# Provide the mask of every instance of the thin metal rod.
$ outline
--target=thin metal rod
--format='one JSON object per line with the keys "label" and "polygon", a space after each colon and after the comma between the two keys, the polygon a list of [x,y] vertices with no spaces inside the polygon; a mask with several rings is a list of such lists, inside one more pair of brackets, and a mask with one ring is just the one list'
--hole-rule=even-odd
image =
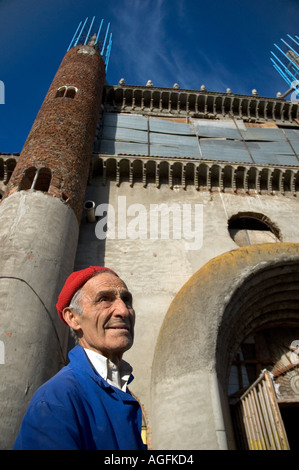
{"label": "thin metal rod", "polygon": [[276,394],[273,382],[272,381],[270,375],[268,371],[267,372],[266,370],[265,375],[266,382],[269,388],[269,395],[271,402],[271,406],[276,425],[276,428],[278,432],[278,435],[282,449],[287,450],[289,449],[289,445],[286,432],[285,430],[283,421],[280,412],[276,397]]}
{"label": "thin metal rod", "polygon": [[67,50],[68,51],[72,46],[72,44],[75,39],[79,29],[82,23],[82,21],[80,21],[80,22],[73,37],[69,46]]}
{"label": "thin metal rod", "polygon": [[108,48],[107,50],[105,64],[106,62],[106,70],[107,70],[109,62],[110,56],[112,45],[112,34],[111,32],[110,37]]}
{"label": "thin metal rod", "polygon": [[111,41],[112,33],[110,33],[108,44],[106,50],[105,58],[107,59],[109,51],[111,45]]}
{"label": "thin metal rod", "polygon": [[[292,50],[290,51],[293,51],[296,55],[299,59],[299,57],[297,53],[287,42],[283,41],[283,38],[282,40],[285,44],[287,46]],[[288,57],[289,61],[293,63],[292,64],[299,72],[299,68],[297,64],[296,66],[296,64],[291,58],[287,56],[285,57]]]}
{"label": "thin metal rod", "polygon": [[290,88],[283,94],[282,94],[281,98],[285,98],[287,96],[295,90],[297,89],[293,87],[292,87]]}
{"label": "thin metal rod", "polygon": [[263,450],[265,448],[264,439],[260,417],[260,413],[259,413],[257,397],[255,387],[250,394],[251,400],[251,408],[252,410],[255,423],[256,438],[258,451],[259,450]]}
{"label": "thin metal rod", "polygon": [[272,430],[270,421],[269,412],[266,402],[265,397],[265,393],[263,385],[263,383],[259,383],[258,385],[258,389],[260,394],[261,405],[263,410],[264,421],[266,428],[267,432],[268,450],[273,450],[276,448]]}
{"label": "thin metal rod", "polygon": [[91,22],[86,38],[84,44],[85,45],[87,44],[91,29],[93,25],[95,18],[95,16],[94,16]]}
{"label": "thin metal rod", "polygon": [[38,168],[35,174],[31,187],[31,189],[34,189],[36,184],[37,179],[39,175],[40,168]]}
{"label": "thin metal rod", "polygon": [[273,438],[273,442],[274,450],[279,450],[281,447],[278,434],[277,432],[275,420],[273,414],[273,410],[272,410],[269,391],[267,387],[267,383],[264,381],[262,384],[263,388],[263,392],[266,405],[268,411],[268,415],[270,424],[271,436]]}
{"label": "thin metal rod", "polygon": [[253,443],[253,436],[251,423],[249,409],[248,410],[247,396],[246,396],[243,401],[244,420],[245,430],[246,428],[246,433],[248,444],[248,446],[250,450],[254,450]]}
{"label": "thin metal rod", "polygon": [[287,77],[283,71],[275,62],[272,58],[270,59],[273,63],[275,68],[282,77],[290,86],[292,85],[292,81]]}
{"label": "thin metal rod", "polygon": [[260,435],[261,435],[261,439],[260,443],[263,450],[267,450],[267,435],[265,427],[263,414],[260,402],[260,397],[257,388],[256,386],[253,390],[254,404],[256,410],[259,429]]}
{"label": "thin metal rod", "polygon": [[259,450],[259,437],[256,419],[256,416],[254,412],[251,393],[246,397],[246,401],[248,402],[248,409],[251,423],[252,433],[252,446],[254,450]]}
{"label": "thin metal rod", "polygon": [[277,64],[273,61],[274,67],[284,80],[286,81],[289,86],[293,86],[292,85],[293,82],[288,78]]}
{"label": "thin metal rod", "polygon": [[[293,38],[288,34],[286,35],[292,40],[299,46],[299,42],[298,44],[297,41],[294,40],[294,38]],[[297,36],[295,36],[297,40],[298,39],[299,39]]]}
{"label": "thin metal rod", "polygon": [[274,44],[280,52],[284,55],[287,60],[292,62],[299,71],[299,67],[291,61],[291,60],[279,47],[275,44]]}
{"label": "thin metal rod", "polygon": [[85,20],[85,21],[83,25],[76,41],[75,46],[79,45],[78,44],[78,42],[83,32],[85,26],[88,19],[88,16]]}
{"label": "thin metal rod", "polygon": [[256,402],[258,409],[262,431],[263,439],[263,445],[266,450],[270,450],[271,447],[268,435],[267,428],[266,418],[265,414],[265,410],[263,406],[261,387],[260,382],[254,390],[253,388],[253,392],[256,398]]}
{"label": "thin metal rod", "polygon": [[109,29],[110,25],[110,23],[109,23],[107,28],[105,37],[103,46],[102,48],[101,55],[105,54],[104,53],[105,48],[108,34]]}
{"label": "thin metal rod", "polygon": [[289,75],[294,79],[292,80],[297,80],[297,79],[286,67],[278,57],[271,51],[271,52],[273,55],[278,61],[282,66],[288,75]]}
{"label": "thin metal rod", "polygon": [[98,42],[99,38],[99,37],[103,23],[103,18],[101,21],[100,27],[99,27],[96,39],[96,44]]}
{"label": "thin metal rod", "polygon": [[[281,40],[288,48],[289,46],[289,49],[293,51],[296,55],[297,57],[298,55],[297,51],[292,48],[287,42],[282,39]],[[292,59],[289,58],[289,61],[290,59],[293,63]]]}

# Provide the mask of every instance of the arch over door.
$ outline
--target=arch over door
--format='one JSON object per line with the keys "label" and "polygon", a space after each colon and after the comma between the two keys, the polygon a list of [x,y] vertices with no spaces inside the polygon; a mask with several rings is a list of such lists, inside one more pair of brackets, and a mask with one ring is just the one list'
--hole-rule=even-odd
{"label": "arch over door", "polygon": [[[298,298],[293,301],[293,296],[285,297],[287,308],[274,312],[272,307],[267,311],[267,299],[273,302],[275,298],[271,294],[274,283],[278,297],[282,291],[281,277],[287,272],[290,279],[292,272],[298,283],[299,263],[299,244],[287,243],[279,243],[247,246],[228,252],[211,260],[190,278],[173,300],[164,321],[157,341],[152,370],[152,387],[153,403],[152,432],[154,449],[231,449],[236,448],[228,400],[228,383],[231,364],[243,339],[257,326],[268,324],[270,320],[291,321],[299,326],[299,307]],[[260,308],[253,309],[254,301],[260,302]]]}

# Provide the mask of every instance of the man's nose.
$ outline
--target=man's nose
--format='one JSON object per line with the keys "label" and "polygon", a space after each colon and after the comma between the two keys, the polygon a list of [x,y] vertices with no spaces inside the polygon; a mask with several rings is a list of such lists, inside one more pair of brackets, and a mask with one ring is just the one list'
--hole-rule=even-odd
{"label": "man's nose", "polygon": [[123,316],[128,316],[129,312],[129,310],[128,306],[124,300],[120,297],[116,299],[114,305],[114,310],[115,314]]}

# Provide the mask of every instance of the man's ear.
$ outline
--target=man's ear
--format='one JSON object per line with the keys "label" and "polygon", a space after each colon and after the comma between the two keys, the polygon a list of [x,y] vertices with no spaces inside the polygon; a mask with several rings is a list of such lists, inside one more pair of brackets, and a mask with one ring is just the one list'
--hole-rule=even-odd
{"label": "man's ear", "polygon": [[64,320],[68,325],[68,326],[74,330],[78,330],[80,329],[80,325],[78,321],[78,314],[72,309],[68,307],[65,307],[62,312],[62,315]]}

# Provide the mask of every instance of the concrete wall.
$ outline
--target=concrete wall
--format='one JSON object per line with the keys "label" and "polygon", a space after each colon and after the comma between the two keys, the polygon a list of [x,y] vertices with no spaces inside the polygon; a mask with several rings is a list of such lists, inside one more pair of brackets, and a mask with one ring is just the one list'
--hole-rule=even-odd
{"label": "concrete wall", "polygon": [[[95,202],[96,207],[104,203],[109,203],[115,212],[115,220],[116,230],[114,239],[99,240],[96,235],[96,223],[88,224],[83,216],[81,224],[78,250],[76,260],[76,270],[92,264],[103,264],[116,270],[127,283],[133,294],[135,310],[137,314],[135,344],[131,350],[126,353],[126,359],[133,364],[135,379],[131,388],[140,399],[147,414],[150,428],[153,415],[150,379],[153,359],[158,335],[167,311],[175,296],[192,275],[213,258],[238,247],[229,234],[227,226],[228,219],[239,212],[253,212],[265,215],[279,228],[284,242],[299,242],[299,222],[294,216],[299,207],[295,197],[259,195],[254,196],[240,195],[218,192],[200,192],[189,186],[186,190],[178,188],[172,190],[165,184],[159,189],[150,183],[146,189],[139,182],[130,187],[129,183],[122,183],[118,188],[113,181],[103,186],[100,178],[94,178],[87,189],[86,198]],[[197,225],[198,232],[203,228],[203,243],[195,250],[186,249],[186,240],[182,233],[182,239],[172,239],[173,235],[170,231],[168,239],[150,240],[150,225],[149,218],[145,232],[141,232],[143,208],[149,217],[151,204],[176,204],[182,209],[184,204],[189,204],[193,210],[196,204],[203,206],[203,226]],[[202,382],[214,383],[213,371],[204,372],[205,377],[197,377],[195,388]],[[126,225],[127,233],[122,232],[120,239],[118,233],[119,222]],[[160,385],[163,389],[169,387],[169,394],[174,385],[171,381]],[[139,238],[133,239],[134,230]],[[127,212],[126,224],[124,220],[124,212]],[[133,206],[133,204],[142,204],[142,206]],[[192,222],[194,228],[195,221],[193,217]],[[221,272],[214,275],[221,276]],[[135,226],[129,225],[135,222]]]}
{"label": "concrete wall", "polygon": [[45,381],[57,372],[66,362],[68,331],[57,315],[55,307],[58,295],[66,278],[73,268],[78,236],[78,224],[74,212],[58,199],[40,192],[21,191],[2,201],[0,208],[1,227],[0,242],[0,285],[1,313],[0,338],[4,345],[4,363],[0,367],[0,381],[1,385],[0,402],[1,415],[0,426],[0,449],[11,449],[21,421],[33,392]]}

